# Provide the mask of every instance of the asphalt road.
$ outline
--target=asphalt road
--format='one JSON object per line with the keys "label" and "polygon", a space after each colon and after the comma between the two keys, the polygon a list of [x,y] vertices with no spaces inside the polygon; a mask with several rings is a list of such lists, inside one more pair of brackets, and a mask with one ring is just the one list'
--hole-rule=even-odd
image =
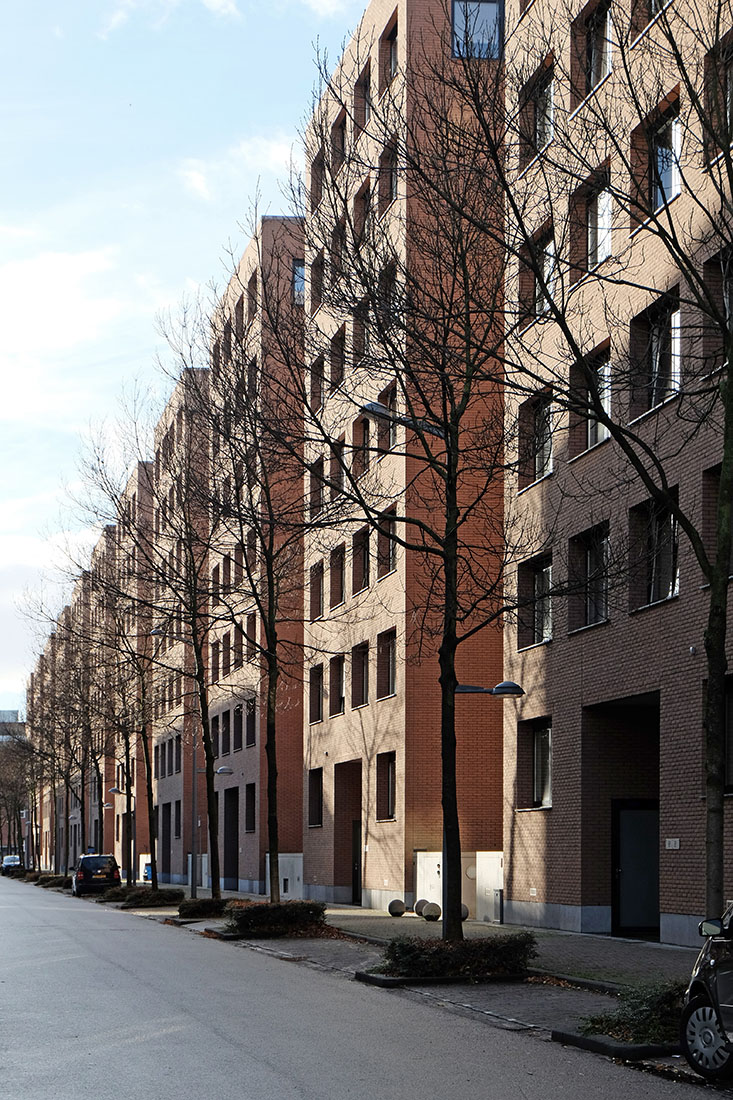
{"label": "asphalt road", "polygon": [[605,1059],[552,1044],[535,1034],[504,1031],[394,992],[376,989],[230,943],[212,940],[130,914],[1,878],[0,883],[0,1096],[7,1100],[137,1100],[148,1097],[157,1100],[367,1100],[398,1097],[498,1100],[612,1100],[660,1100],[673,1092],[676,1100],[701,1100],[696,1086],[668,1082],[609,1062]]}

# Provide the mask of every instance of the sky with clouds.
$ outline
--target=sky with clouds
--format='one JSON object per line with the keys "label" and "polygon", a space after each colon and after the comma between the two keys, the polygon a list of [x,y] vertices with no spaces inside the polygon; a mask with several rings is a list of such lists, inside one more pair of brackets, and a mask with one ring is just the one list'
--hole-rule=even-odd
{"label": "sky with clouds", "polygon": [[273,0],[267,5],[238,0],[25,0],[0,6],[0,430],[3,442],[0,469],[0,709],[22,707],[25,681],[35,661],[36,635],[22,609],[47,580],[48,565],[62,560],[66,533],[79,527],[70,503],[85,438],[107,417],[114,416],[123,393],[154,378],[156,357],[164,350],[155,319],[201,286],[225,282],[228,251],[241,252],[254,197],[260,193],[260,213],[288,212],[284,193],[291,157],[299,158],[298,131],[309,109],[315,77],[315,42],[334,58],[361,11],[359,0]]}

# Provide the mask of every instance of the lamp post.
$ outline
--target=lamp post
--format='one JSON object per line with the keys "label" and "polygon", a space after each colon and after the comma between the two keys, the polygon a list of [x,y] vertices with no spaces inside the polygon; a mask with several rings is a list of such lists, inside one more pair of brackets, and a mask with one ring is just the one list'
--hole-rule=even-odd
{"label": "lamp post", "polygon": [[[503,681],[491,688],[481,686],[465,684],[456,684],[453,694],[488,694],[493,696],[519,698],[525,694],[524,689],[518,684],[512,681]],[[442,918],[445,919],[447,899],[447,877],[445,873],[446,856],[445,833],[443,833],[443,843],[441,875],[442,909]]]}

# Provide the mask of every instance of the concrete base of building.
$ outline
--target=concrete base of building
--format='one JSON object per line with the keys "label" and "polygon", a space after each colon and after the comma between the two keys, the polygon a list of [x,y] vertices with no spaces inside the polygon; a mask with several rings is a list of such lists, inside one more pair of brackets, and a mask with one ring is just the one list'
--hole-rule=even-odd
{"label": "concrete base of building", "polygon": [[660,918],[660,942],[684,946],[698,947],[702,946],[702,940],[699,934],[698,926],[703,917],[683,914],[677,914],[661,913]]}
{"label": "concrete base of building", "polygon": [[[228,886],[222,885],[222,889],[237,891],[242,893],[265,894],[265,885],[262,880],[246,879],[239,879],[235,885]],[[234,884],[236,880],[231,880]]]}
{"label": "concrete base of building", "polygon": [[611,906],[578,906],[509,900],[504,900],[504,923],[522,925],[526,927],[551,928],[569,931],[593,934],[611,934]]}
{"label": "concrete base of building", "polygon": [[362,892],[362,906],[369,909],[384,910],[388,909],[390,902],[396,899],[402,900],[407,908],[411,909],[414,903],[414,894],[411,892],[407,894],[397,889],[385,890],[387,889],[369,889],[364,888]]}
{"label": "concrete base of building", "polygon": [[351,888],[331,885],[314,884],[304,883],[303,896],[311,900],[344,905],[353,904]]}

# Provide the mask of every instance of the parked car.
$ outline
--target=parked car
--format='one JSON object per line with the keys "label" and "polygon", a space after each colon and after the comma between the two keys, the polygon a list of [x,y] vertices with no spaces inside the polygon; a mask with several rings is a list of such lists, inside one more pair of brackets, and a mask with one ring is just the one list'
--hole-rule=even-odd
{"label": "parked car", "polygon": [[694,966],[685,998],[680,1031],[681,1048],[689,1064],[704,1078],[719,1081],[733,1076],[733,905],[730,905],[721,918],[705,919],[699,926],[700,935],[706,938]]}
{"label": "parked car", "polygon": [[16,868],[21,866],[21,860],[19,855],[14,855],[10,854],[3,857],[0,870],[3,876],[9,874],[11,868]]}
{"label": "parked car", "polygon": [[96,892],[100,893],[114,886],[120,885],[120,871],[115,857],[110,854],[81,855],[71,874],[73,896],[80,897],[84,894]]}

